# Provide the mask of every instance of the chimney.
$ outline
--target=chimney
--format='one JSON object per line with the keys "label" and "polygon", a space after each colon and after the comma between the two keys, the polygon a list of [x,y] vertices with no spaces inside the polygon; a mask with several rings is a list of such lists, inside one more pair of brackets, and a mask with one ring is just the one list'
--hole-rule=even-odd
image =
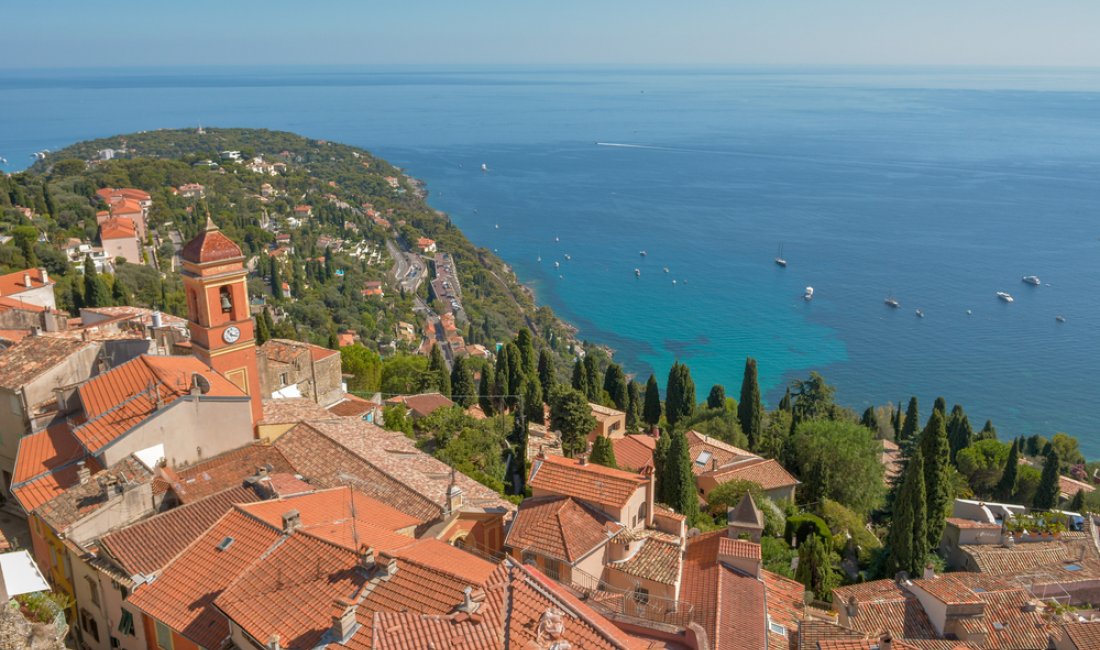
{"label": "chimney", "polygon": [[384,576],[387,578],[394,576],[398,570],[398,565],[397,558],[393,556],[386,556],[384,567]]}
{"label": "chimney", "polygon": [[711,470],[713,471],[717,471],[719,466],[717,457],[713,457],[712,459],[711,466]]}
{"label": "chimney", "polygon": [[77,464],[77,472],[80,484],[87,484],[91,478],[91,473],[84,460],[80,460]]}
{"label": "chimney", "polygon": [[288,535],[301,528],[301,522],[300,513],[297,509],[293,509],[282,514],[283,529],[284,533]]}
{"label": "chimney", "polygon": [[480,603],[474,600],[472,594],[474,589],[470,586],[466,586],[463,591],[463,603],[458,606],[458,611],[470,614],[474,613],[480,605]]}
{"label": "chimney", "polygon": [[356,628],[356,603],[340,598],[335,600],[334,613],[332,617],[332,633],[338,639],[340,643],[345,643],[350,639]]}
{"label": "chimney", "polygon": [[892,637],[889,632],[883,632],[879,638],[879,650],[893,650],[893,646]]}
{"label": "chimney", "polygon": [[359,566],[370,571],[375,567],[375,554],[373,548],[364,545],[359,548]]}
{"label": "chimney", "polygon": [[162,315],[160,311],[154,311],[151,316],[152,328],[161,328],[163,324]]}
{"label": "chimney", "polygon": [[31,276],[29,272],[24,272],[23,277],[23,285],[29,288],[32,286],[31,281]]}
{"label": "chimney", "polygon": [[582,454],[578,456],[578,464],[581,466],[586,466],[587,464],[587,454]]}
{"label": "chimney", "polygon": [[47,269],[44,267],[39,267],[39,271],[41,282],[46,285],[49,281]]}
{"label": "chimney", "polygon": [[266,646],[267,650],[282,650],[280,643],[280,635],[274,632],[269,638],[269,640]]}
{"label": "chimney", "polygon": [[926,580],[930,580],[935,578],[936,576],[933,564],[929,563],[924,567],[923,578]]}
{"label": "chimney", "polygon": [[461,488],[455,484],[453,482],[448,490],[447,499],[448,512],[452,514],[458,512],[461,508],[463,504],[463,492]]}

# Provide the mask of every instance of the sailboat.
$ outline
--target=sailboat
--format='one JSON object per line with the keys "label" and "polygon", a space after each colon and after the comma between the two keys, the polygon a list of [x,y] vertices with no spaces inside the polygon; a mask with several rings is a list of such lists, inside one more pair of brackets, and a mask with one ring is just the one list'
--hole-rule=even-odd
{"label": "sailboat", "polygon": [[777,255],[774,260],[777,265],[784,268],[787,266],[787,262],[783,255],[783,246],[784,245],[780,244],[778,250]]}

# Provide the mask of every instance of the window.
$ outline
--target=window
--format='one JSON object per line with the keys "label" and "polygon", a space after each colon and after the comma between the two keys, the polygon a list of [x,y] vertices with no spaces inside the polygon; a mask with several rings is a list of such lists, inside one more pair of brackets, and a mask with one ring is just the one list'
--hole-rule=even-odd
{"label": "window", "polygon": [[122,609],[121,619],[119,623],[118,630],[122,635],[135,636],[134,621],[132,613],[125,609]]}
{"label": "window", "polygon": [[89,589],[91,602],[97,607],[101,607],[98,585],[93,577],[89,576],[84,576]]}
{"label": "window", "polygon": [[172,630],[160,621],[155,621],[157,644],[162,650],[173,650],[172,639]]}
{"label": "window", "polygon": [[770,632],[783,636],[787,636],[787,628],[780,624],[773,622],[769,617],[768,626]]}
{"label": "window", "polygon": [[113,650],[118,650],[121,646],[120,640],[113,636],[110,636],[110,648]]}
{"label": "window", "polygon": [[84,632],[88,634],[98,643],[99,641],[98,624],[94,617],[85,608],[80,610],[81,627]]}
{"label": "window", "polygon": [[644,606],[648,604],[649,600],[649,589],[639,586],[633,591],[632,597],[635,603]]}
{"label": "window", "polygon": [[527,565],[536,565],[536,557],[533,552],[527,551],[523,551],[521,555],[521,560],[522,564]]}
{"label": "window", "polygon": [[560,579],[560,562],[557,560],[549,558],[545,558],[545,568],[544,572],[547,576],[556,581]]}

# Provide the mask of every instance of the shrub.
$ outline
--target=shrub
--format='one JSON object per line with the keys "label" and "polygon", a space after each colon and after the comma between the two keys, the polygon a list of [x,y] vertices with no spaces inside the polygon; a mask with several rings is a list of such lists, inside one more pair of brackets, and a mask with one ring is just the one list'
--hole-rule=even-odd
{"label": "shrub", "polygon": [[797,541],[798,546],[811,534],[816,534],[824,541],[830,540],[831,533],[825,521],[818,516],[808,513],[803,513],[788,518],[784,530],[784,539],[789,545]]}

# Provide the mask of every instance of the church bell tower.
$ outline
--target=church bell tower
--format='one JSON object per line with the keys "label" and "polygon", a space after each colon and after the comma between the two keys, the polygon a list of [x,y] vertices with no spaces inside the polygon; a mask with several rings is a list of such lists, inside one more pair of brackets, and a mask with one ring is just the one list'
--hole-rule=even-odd
{"label": "church bell tower", "polygon": [[206,227],[200,234],[185,245],[182,251],[182,274],[188,309],[188,323],[194,355],[250,396],[254,426],[263,417],[253,320],[250,315],[247,288],[247,273],[241,248],[222,233],[208,216]]}

